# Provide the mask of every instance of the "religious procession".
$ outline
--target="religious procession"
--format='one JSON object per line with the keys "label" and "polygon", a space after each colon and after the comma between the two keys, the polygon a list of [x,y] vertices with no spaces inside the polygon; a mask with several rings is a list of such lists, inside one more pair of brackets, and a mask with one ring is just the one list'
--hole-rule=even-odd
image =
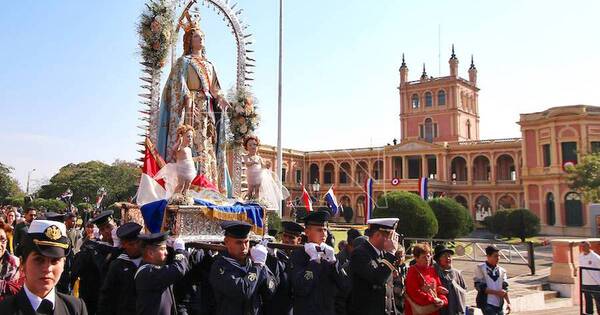
{"label": "religious procession", "polygon": [[[282,217],[282,205],[292,205],[290,193],[282,181],[281,147],[278,153],[277,168],[261,157],[259,149],[257,100],[251,91],[255,61],[252,56],[251,37],[236,5],[224,0],[148,0],[137,22],[141,71],[141,104],[140,177],[135,197],[117,202],[117,210],[107,210],[102,204],[103,193],[98,194],[97,207],[91,211],[77,208],[70,200],[74,193],[69,189],[58,198],[69,206],[59,211],[45,211],[30,204],[22,207],[4,206],[0,211],[0,314],[181,315],[413,315],[510,314],[508,273],[500,264],[500,249],[493,245],[485,246],[485,260],[469,271],[475,276],[467,278],[452,265],[455,248],[443,243],[415,242],[405,249],[397,227],[404,218],[379,216],[373,209],[372,181],[365,185],[365,217],[362,225],[345,229],[345,238],[336,240],[331,228],[334,220],[343,210],[332,188],[322,197],[325,207],[312,207],[321,198],[312,198],[303,185],[300,201],[306,213],[282,219],[279,231],[268,225],[273,217]],[[207,9],[217,11],[235,38],[235,87],[227,92],[222,88],[215,65],[208,59],[201,21],[202,12]],[[477,290],[475,305],[467,303],[468,286]],[[424,200],[427,196],[427,179],[419,188]]]}

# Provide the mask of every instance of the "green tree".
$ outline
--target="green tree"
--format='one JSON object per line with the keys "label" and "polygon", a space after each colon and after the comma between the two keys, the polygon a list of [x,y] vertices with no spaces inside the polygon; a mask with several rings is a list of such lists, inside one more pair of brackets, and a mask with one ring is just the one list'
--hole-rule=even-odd
{"label": "green tree", "polygon": [[600,153],[595,153],[586,155],[582,158],[581,162],[572,167],[568,167],[566,170],[568,174],[569,186],[573,189],[581,193],[587,202],[600,202]]}
{"label": "green tree", "polygon": [[513,209],[508,215],[507,219],[508,223],[507,225],[511,236],[519,237],[521,240],[521,242],[525,242],[526,238],[538,235],[540,231],[540,221],[539,217],[527,209]]}
{"label": "green tree", "polygon": [[514,210],[499,210],[494,214],[486,218],[485,221],[488,228],[492,233],[497,234],[501,236],[510,237],[511,235],[511,231],[508,224],[508,219],[509,213]]}
{"label": "green tree", "polygon": [[[373,212],[372,218],[392,217],[396,217],[400,219],[398,226],[397,232],[407,237],[431,238],[438,233],[438,222],[432,210],[428,204],[417,195],[413,193],[401,191],[393,191],[382,195],[377,202],[377,205],[385,205],[376,207]],[[386,201],[381,199],[386,197]]]}
{"label": "green tree", "polygon": [[37,198],[33,200],[32,199],[31,206],[39,210],[53,211],[54,212],[60,213],[64,213],[67,206],[65,203],[59,200],[53,199],[49,199]]}
{"label": "green tree", "polygon": [[451,198],[436,198],[428,200],[428,203],[435,215],[438,222],[439,229],[436,238],[451,239],[467,235],[473,230],[473,225],[472,218],[468,210],[462,205]]}
{"label": "green tree", "polygon": [[117,201],[125,201],[134,196],[136,191],[139,178],[141,172],[139,167],[134,163],[117,160],[111,165],[98,161],[92,161],[75,164],[69,164],[61,168],[58,173],[51,178],[49,184],[42,186],[38,194],[41,198],[53,199],[59,196],[70,188],[73,192],[72,202],[75,204],[83,202],[85,197],[95,200],[99,188],[104,187],[108,191],[102,204],[109,205]]}
{"label": "green tree", "polygon": [[11,167],[0,162],[0,201],[4,200],[8,197],[14,197],[18,195],[22,195],[23,193],[19,186],[17,180],[12,177],[11,174],[14,169]]}

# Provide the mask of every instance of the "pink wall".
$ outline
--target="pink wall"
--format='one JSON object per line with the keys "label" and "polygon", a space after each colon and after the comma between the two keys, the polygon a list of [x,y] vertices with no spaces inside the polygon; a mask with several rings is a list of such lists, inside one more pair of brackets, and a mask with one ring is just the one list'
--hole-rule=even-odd
{"label": "pink wall", "polygon": [[535,138],[535,131],[531,130],[527,130],[526,132],[525,130],[524,138],[527,158],[526,163],[526,167],[536,167],[538,166],[537,161],[537,142]]}

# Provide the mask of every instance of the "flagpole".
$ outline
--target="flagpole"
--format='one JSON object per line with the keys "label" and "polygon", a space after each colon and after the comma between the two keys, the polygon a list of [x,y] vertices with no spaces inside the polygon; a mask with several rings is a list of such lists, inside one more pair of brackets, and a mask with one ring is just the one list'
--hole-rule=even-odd
{"label": "flagpole", "polygon": [[[279,54],[278,77],[278,119],[277,142],[277,175],[279,180],[280,192],[282,189],[281,185],[284,180],[282,177],[282,138],[282,72],[282,55],[283,51],[282,47],[283,33],[283,0],[279,0]],[[282,216],[282,204],[280,203],[277,208],[280,219]]]}

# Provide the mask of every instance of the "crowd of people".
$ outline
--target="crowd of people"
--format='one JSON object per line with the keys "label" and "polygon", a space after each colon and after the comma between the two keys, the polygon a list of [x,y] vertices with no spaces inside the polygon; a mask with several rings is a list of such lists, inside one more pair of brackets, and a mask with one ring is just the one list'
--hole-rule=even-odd
{"label": "crowd of people", "polygon": [[[413,260],[405,262],[405,249],[398,243],[397,218],[370,219],[364,235],[357,229],[347,230],[347,239],[338,243],[339,253],[335,253],[328,226],[330,215],[327,211],[310,212],[303,220],[303,224],[285,220],[278,238],[288,247],[271,246],[266,239],[256,244],[250,244],[251,224],[238,221],[223,221],[224,245],[220,251],[200,248],[187,248],[183,241],[165,232],[149,234],[142,232],[143,227],[133,221],[118,225],[111,210],[102,212],[78,228],[76,213],[40,213],[35,209],[27,209],[21,212],[13,208],[3,208],[0,215],[0,314],[217,314],[221,315],[272,314],[278,315],[413,314],[465,314],[467,286],[461,272],[452,267],[453,250],[442,245],[436,246],[434,251],[427,243],[412,244]],[[510,312],[506,271],[498,265],[500,251],[492,245],[486,248],[487,261],[478,265],[475,271],[474,285],[477,290],[477,305],[486,314],[503,314],[506,309]]]}

